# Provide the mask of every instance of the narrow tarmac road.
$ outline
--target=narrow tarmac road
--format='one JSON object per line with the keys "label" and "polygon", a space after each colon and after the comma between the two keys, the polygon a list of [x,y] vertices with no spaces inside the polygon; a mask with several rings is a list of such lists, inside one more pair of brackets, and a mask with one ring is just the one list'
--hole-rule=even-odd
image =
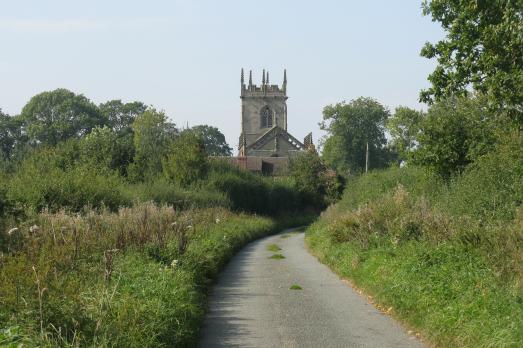
{"label": "narrow tarmac road", "polygon": [[[253,242],[240,251],[224,269],[210,296],[209,312],[203,326],[200,347],[418,347],[424,347],[416,338],[410,336],[392,319],[376,309],[324,265],[319,262],[305,250],[304,233],[287,233],[272,236]],[[268,250],[270,244],[276,244],[282,249],[278,253],[284,256],[284,260],[269,258],[276,253]],[[290,290],[293,283],[301,286],[303,290]]]}

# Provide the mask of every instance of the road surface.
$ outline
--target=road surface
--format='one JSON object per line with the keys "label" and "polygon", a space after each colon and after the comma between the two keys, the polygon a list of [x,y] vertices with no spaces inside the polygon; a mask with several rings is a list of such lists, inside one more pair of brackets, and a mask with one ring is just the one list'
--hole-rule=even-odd
{"label": "road surface", "polygon": [[[408,335],[394,320],[377,310],[329,269],[308,253],[304,246],[304,233],[285,233],[264,238],[247,245],[234,257],[221,274],[210,295],[209,310],[203,326],[200,347],[381,347],[423,347],[422,343],[414,337]],[[267,249],[273,243],[282,249],[277,252],[286,258],[280,259],[269,258],[276,253]],[[291,285],[299,285],[303,290],[290,290]]]}

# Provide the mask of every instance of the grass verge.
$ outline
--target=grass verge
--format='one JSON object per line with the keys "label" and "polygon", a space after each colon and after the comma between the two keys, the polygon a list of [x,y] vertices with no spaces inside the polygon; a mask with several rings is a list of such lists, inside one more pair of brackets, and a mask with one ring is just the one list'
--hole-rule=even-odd
{"label": "grass verge", "polygon": [[234,253],[249,241],[281,230],[286,227],[306,224],[311,221],[311,216],[291,217],[276,219],[231,212],[222,208],[215,208],[181,211],[145,203],[129,208],[122,208],[117,213],[93,211],[84,215],[60,213],[44,213],[36,215],[20,225],[8,236],[7,245],[8,252],[0,255],[0,345],[57,346],[180,347],[195,346],[198,337],[199,328],[205,312],[207,291],[214,278]]}
{"label": "grass verge", "polygon": [[[523,347],[523,271],[521,266],[523,258],[523,214],[516,209],[493,214],[491,210],[471,210],[475,203],[469,200],[461,200],[464,191],[451,190],[461,184],[458,180],[471,181],[470,175],[457,180],[447,186],[432,180],[432,185],[427,185],[427,174],[420,170],[412,169],[394,169],[376,173],[351,181],[345,197],[339,204],[328,209],[317,222],[310,226],[306,232],[306,243],[316,256],[341,276],[350,279],[353,284],[370,296],[379,307],[388,308],[388,312],[414,330],[421,333],[425,340],[436,346],[449,347]],[[459,209],[439,208],[449,201],[464,203]],[[497,206],[508,207],[509,203],[497,200]],[[478,191],[476,200],[488,200]],[[512,185],[511,181],[504,180],[504,185]],[[462,214],[467,208],[469,214]]]}

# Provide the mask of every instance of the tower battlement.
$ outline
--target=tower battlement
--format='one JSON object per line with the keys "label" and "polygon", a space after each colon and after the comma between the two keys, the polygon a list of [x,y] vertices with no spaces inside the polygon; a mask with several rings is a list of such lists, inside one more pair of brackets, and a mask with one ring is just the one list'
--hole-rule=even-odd
{"label": "tower battlement", "polygon": [[286,70],[284,70],[284,75],[283,82],[281,87],[277,84],[270,84],[269,77],[269,72],[264,70],[262,74],[262,81],[261,85],[253,84],[252,75],[252,70],[249,70],[249,77],[247,85],[244,79],[244,71],[242,68],[241,73],[241,98],[246,97],[282,97],[286,99],[288,98],[286,94],[287,92],[287,83]]}

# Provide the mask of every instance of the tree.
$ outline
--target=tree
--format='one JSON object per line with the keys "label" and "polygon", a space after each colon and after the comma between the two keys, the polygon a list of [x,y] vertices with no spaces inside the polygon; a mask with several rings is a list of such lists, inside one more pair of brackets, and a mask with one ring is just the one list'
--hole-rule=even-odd
{"label": "tree", "polygon": [[388,120],[387,127],[390,133],[392,140],[391,144],[398,154],[400,160],[406,161],[415,148],[418,142],[417,138],[420,130],[420,124],[424,115],[422,111],[414,110],[404,106],[400,106],[395,109],[393,117]]}
{"label": "tree", "polygon": [[140,180],[159,175],[162,171],[162,161],[166,154],[175,135],[176,130],[173,124],[167,122],[167,117],[163,112],[159,112],[151,107],[135,119],[132,125],[134,133],[134,142],[135,152],[134,161],[132,165],[132,173],[135,179]]}
{"label": "tree", "polygon": [[105,103],[100,104],[99,108],[101,112],[108,121],[108,125],[116,132],[123,132],[130,131],[132,124],[137,116],[141,114],[147,110],[147,106],[143,103],[137,101],[123,104],[121,100],[112,100]]}
{"label": "tree", "polygon": [[82,95],[77,95],[72,92],[65,89],[58,89],[48,92],[44,92],[34,96],[22,109],[21,116],[30,141],[36,143],[54,145],[61,141],[74,137],[80,137],[90,132],[94,127],[106,125],[107,121],[97,107],[88,99]]}
{"label": "tree", "polygon": [[213,156],[232,156],[232,150],[227,143],[224,135],[220,132],[218,128],[206,125],[197,125],[185,131],[191,132],[201,139],[208,155]]}
{"label": "tree", "polygon": [[423,5],[423,14],[432,16],[433,21],[439,21],[447,34],[446,38],[434,44],[426,43],[420,54],[428,59],[437,58],[438,65],[433,73],[428,78],[432,85],[430,88],[421,92],[420,99],[427,102],[442,100],[453,95],[465,96],[469,87],[488,96],[489,104],[506,109],[521,122],[523,121],[523,37],[523,2],[519,0],[478,1],[474,0],[457,1],[451,0],[424,0]]}
{"label": "tree", "polygon": [[479,97],[470,98],[466,97],[455,97],[433,104],[429,109],[426,116],[420,124],[419,145],[413,154],[414,163],[431,167],[444,178],[448,178],[455,173],[461,172],[467,165],[473,162],[478,158],[492,150],[496,142],[496,132],[495,119],[489,110],[485,98]]}
{"label": "tree", "polygon": [[328,133],[323,142],[323,158],[327,164],[341,172],[352,171],[358,172],[364,170],[365,166],[366,148],[368,142],[370,155],[370,168],[378,168],[385,165],[383,152],[387,151],[384,147],[386,140],[384,131],[386,122],[390,114],[388,110],[374,99],[361,97],[347,104],[344,102],[333,105],[326,106],[323,111],[323,120],[320,124],[320,128]]}
{"label": "tree", "polygon": [[132,134],[121,134],[117,133],[108,127],[97,127],[81,140],[79,145],[82,161],[97,166],[102,169],[116,170],[122,175],[126,175],[128,167],[132,161],[134,156],[134,148]]}
{"label": "tree", "polygon": [[6,169],[11,169],[15,166],[15,162],[21,158],[28,151],[27,138],[22,132],[22,119],[18,116],[11,116],[1,111],[0,108],[0,165]]}
{"label": "tree", "polygon": [[196,181],[201,179],[206,175],[208,168],[207,155],[202,140],[193,133],[189,132],[184,132],[172,142],[169,152],[163,163],[163,168],[165,176],[171,181],[181,186],[186,186]]}
{"label": "tree", "polygon": [[292,159],[290,163],[290,175],[294,180],[297,188],[304,197],[308,203],[318,207],[324,206],[324,197],[327,189],[325,179],[326,166],[321,160],[316,151],[308,151]]}
{"label": "tree", "polygon": [[13,118],[7,114],[3,113],[0,108],[0,159],[9,159],[14,146],[16,140],[17,128]]}

